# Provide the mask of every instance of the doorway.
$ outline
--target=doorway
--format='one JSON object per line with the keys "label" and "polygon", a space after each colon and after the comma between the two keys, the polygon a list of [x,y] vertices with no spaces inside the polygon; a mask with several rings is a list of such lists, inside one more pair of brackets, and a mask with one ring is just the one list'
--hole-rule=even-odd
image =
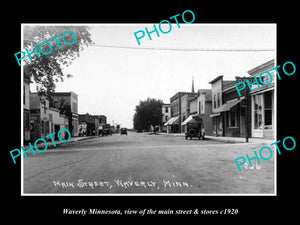
{"label": "doorway", "polygon": [[60,129],[60,125],[54,125],[54,130],[56,135],[55,136],[55,140],[58,140],[58,133]]}

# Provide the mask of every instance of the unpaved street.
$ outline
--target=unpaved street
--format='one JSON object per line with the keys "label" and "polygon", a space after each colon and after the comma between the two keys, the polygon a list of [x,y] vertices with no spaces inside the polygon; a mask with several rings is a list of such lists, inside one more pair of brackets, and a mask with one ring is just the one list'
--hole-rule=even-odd
{"label": "unpaved street", "polygon": [[263,161],[252,169],[243,167],[240,173],[237,168],[234,159],[247,154],[254,156],[253,151],[261,148],[264,144],[244,143],[230,144],[208,140],[185,140],[183,136],[163,135],[151,135],[144,133],[129,132],[128,136],[116,134],[106,137],[101,137],[70,143],[63,144],[23,160],[24,166],[24,194],[48,193],[55,194],[96,193],[94,194],[116,193],[129,194],[127,193],[174,194],[259,194],[274,193],[274,159]]}

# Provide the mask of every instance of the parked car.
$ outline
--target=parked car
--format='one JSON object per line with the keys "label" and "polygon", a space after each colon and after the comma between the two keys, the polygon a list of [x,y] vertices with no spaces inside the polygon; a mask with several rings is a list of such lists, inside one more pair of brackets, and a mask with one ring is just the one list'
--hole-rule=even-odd
{"label": "parked car", "polygon": [[112,131],[109,129],[104,129],[102,132],[102,136],[105,136],[112,135]]}
{"label": "parked car", "polygon": [[120,134],[123,135],[124,134],[128,135],[127,130],[127,128],[121,128],[120,130]]}
{"label": "parked car", "polygon": [[191,138],[190,139],[197,137],[200,141],[201,138],[204,139],[204,132],[202,132],[202,125],[203,127],[202,121],[203,120],[196,116],[190,116],[185,123],[182,124],[186,126],[185,139]]}

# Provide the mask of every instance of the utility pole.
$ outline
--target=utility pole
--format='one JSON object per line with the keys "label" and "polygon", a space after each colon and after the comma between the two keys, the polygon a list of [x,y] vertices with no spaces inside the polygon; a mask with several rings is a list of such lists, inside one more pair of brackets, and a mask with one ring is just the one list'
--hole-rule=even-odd
{"label": "utility pole", "polygon": [[181,122],[182,124],[181,117],[181,92],[178,92],[179,98],[179,133],[181,133]]}
{"label": "utility pole", "polygon": [[[246,87],[244,90],[245,102],[245,137],[247,144],[249,141],[249,137],[248,126],[250,119],[249,121],[249,116],[250,118],[251,114],[250,112],[250,116],[248,112],[249,96],[249,92]],[[246,85],[246,78],[251,84],[254,80],[254,78],[252,77],[235,77],[238,83],[239,82],[244,82]]]}
{"label": "utility pole", "polygon": [[[249,94],[248,96],[249,92],[248,92],[245,87],[245,132],[246,140],[247,144],[249,141],[248,126],[248,121],[249,123],[248,116],[249,118],[248,111],[248,98]],[[245,79],[244,80],[245,82]]]}

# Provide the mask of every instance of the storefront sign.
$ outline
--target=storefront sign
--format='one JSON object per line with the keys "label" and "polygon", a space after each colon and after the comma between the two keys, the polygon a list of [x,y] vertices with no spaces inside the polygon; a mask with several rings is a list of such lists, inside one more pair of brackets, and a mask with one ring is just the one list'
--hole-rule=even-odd
{"label": "storefront sign", "polygon": [[[272,83],[273,82],[273,78],[272,74],[268,71],[263,71],[259,76],[260,83],[258,80],[256,76],[250,77],[246,79],[241,78],[242,80],[235,84],[236,89],[239,96],[240,98],[241,96],[241,95],[240,91],[245,89],[246,87],[245,80],[251,92],[253,88],[252,85],[255,85],[255,87],[260,88],[262,84],[263,85],[268,85]],[[293,75],[296,71],[296,67],[294,63],[290,61],[288,61],[284,63],[282,67],[283,72],[288,76],[289,76]],[[281,80],[281,77],[278,70],[277,69],[281,66],[279,65],[269,70],[275,70],[279,80]],[[287,72],[286,69],[287,64],[289,64],[293,67],[293,71],[291,72]],[[266,79],[266,74],[271,79]],[[241,83],[242,87],[240,88],[238,87]],[[290,68],[288,70],[290,71],[291,66]],[[237,81],[239,79],[238,77]],[[267,83],[264,82],[268,81],[267,82]]]}

